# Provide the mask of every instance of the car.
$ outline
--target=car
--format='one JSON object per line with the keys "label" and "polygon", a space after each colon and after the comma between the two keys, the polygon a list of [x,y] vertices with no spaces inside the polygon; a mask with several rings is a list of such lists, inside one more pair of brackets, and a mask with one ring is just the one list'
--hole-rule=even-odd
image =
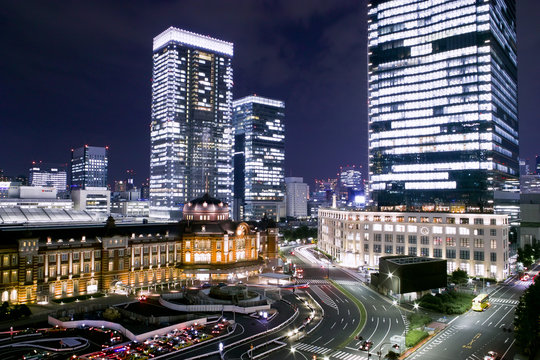
{"label": "car", "polygon": [[363,341],[359,348],[359,350],[369,351],[371,348],[374,342],[366,340],[364,341]]}
{"label": "car", "polygon": [[500,359],[500,357],[497,352],[493,351],[489,351],[484,357],[484,360],[496,360]]}

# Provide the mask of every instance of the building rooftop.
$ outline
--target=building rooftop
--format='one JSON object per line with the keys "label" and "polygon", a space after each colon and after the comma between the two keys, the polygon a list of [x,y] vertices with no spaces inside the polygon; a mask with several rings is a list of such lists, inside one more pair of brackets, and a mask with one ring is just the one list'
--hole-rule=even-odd
{"label": "building rooftop", "polygon": [[437,262],[442,260],[444,259],[439,259],[424,257],[420,257],[403,255],[400,255],[396,256],[390,256],[382,257],[381,259],[400,265],[414,264],[418,263]]}

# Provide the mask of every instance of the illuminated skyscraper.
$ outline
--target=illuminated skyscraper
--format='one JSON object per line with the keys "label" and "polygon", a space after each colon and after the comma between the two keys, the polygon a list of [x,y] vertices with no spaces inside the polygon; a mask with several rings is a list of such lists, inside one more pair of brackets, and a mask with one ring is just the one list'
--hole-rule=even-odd
{"label": "illuminated skyscraper", "polygon": [[275,219],[285,215],[285,205],[284,201],[285,191],[284,173],[285,151],[284,102],[257,96],[247,96],[233,102],[233,119],[235,139],[234,164],[234,193],[235,197],[234,210],[236,219],[258,220],[265,215]]}
{"label": "illuminated skyscraper", "polygon": [[232,65],[233,47],[231,43],[171,27],[154,38],[153,47],[152,108],[150,176],[150,212],[152,217],[173,218],[179,217],[184,204],[191,199],[201,197],[205,192],[225,202],[230,202],[232,193],[232,117],[231,112],[233,77]]}
{"label": "illuminated skyscraper", "polygon": [[517,67],[515,0],[371,0],[368,5],[369,152],[370,188],[377,205],[402,208],[430,204],[442,210],[487,211],[496,211],[497,199],[517,190],[518,168]]}
{"label": "illuminated skyscraper", "polygon": [[58,192],[65,192],[67,189],[67,173],[64,165],[57,165],[38,163],[33,163],[31,168],[29,170],[29,184],[32,186],[51,186],[55,187]]}
{"label": "illuminated skyscraper", "polygon": [[76,149],[72,149],[71,170],[71,190],[84,189],[107,189],[108,147],[98,147],[86,145]]}

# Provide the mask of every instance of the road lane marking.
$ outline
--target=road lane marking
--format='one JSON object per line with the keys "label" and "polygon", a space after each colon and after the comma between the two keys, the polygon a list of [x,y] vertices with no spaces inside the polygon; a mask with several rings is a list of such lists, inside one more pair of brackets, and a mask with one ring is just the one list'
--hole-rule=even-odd
{"label": "road lane marking", "polygon": [[376,332],[379,325],[379,318],[377,318],[376,326],[372,334],[368,337],[365,339],[367,340],[371,339]]}
{"label": "road lane marking", "polygon": [[372,306],[376,312],[376,308],[375,305],[372,304]]}
{"label": "road lane marking", "polygon": [[481,324],[482,326],[493,316],[501,309],[501,307],[497,307],[497,309]]}
{"label": "road lane marking", "polygon": [[348,316],[350,316],[350,309],[348,309]]}
{"label": "road lane marking", "polygon": [[348,323],[345,323],[344,327],[343,328],[344,331],[348,325]]}
{"label": "road lane marking", "polygon": [[472,339],[469,343],[462,346],[464,348],[472,349],[472,345],[481,335],[481,333],[477,333]]}
{"label": "road lane marking", "polygon": [[[389,325],[388,329],[385,334],[383,338],[382,337],[381,345],[384,342],[387,336],[391,329],[391,320],[389,317]],[[377,346],[374,344],[373,348],[374,348]],[[384,318],[383,319],[384,321]]]}
{"label": "road lane marking", "polygon": [[516,340],[514,339],[513,341],[505,352],[502,356],[501,359],[504,359],[506,355],[515,342]]}
{"label": "road lane marking", "polygon": [[314,344],[323,337],[321,336],[323,335],[320,336],[316,339],[313,341],[312,340],[312,344]]}
{"label": "road lane marking", "polygon": [[509,339],[508,337],[504,342],[505,343],[507,343]]}
{"label": "road lane marking", "polygon": [[334,338],[334,337],[333,337],[325,343],[322,345],[326,345],[335,339]]}
{"label": "road lane marking", "polygon": [[387,311],[386,307],[383,305],[382,306],[385,312],[386,311]]}
{"label": "road lane marking", "polygon": [[506,312],[507,313],[503,315],[497,324],[495,324],[495,327],[497,327],[497,326],[510,312],[514,310],[514,308],[510,308],[510,310]]}

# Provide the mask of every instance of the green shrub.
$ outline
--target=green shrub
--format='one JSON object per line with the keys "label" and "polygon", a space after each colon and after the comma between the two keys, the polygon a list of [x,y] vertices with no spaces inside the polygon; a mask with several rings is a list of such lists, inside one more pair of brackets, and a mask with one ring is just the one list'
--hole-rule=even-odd
{"label": "green shrub", "polygon": [[438,294],[434,296],[428,294],[422,297],[419,302],[420,306],[437,312],[449,314],[461,314],[467,311],[471,308],[474,295],[455,292],[449,292],[442,294]]}
{"label": "green shrub", "polygon": [[415,346],[415,345],[428,336],[428,334],[426,331],[416,330],[410,330],[406,335],[406,346],[409,347]]}
{"label": "green shrub", "polygon": [[422,314],[411,314],[410,316],[409,314],[410,329],[415,329],[423,326],[429,324],[432,320],[430,316]]}

